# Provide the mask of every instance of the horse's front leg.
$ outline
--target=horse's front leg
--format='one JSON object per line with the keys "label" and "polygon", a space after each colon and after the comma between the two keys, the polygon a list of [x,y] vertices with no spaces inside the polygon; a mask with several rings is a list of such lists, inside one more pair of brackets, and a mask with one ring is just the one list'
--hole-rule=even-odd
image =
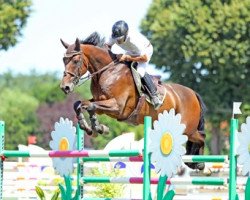
{"label": "horse's front leg", "polygon": [[101,134],[105,133],[109,133],[109,128],[106,126],[102,124],[100,124],[97,118],[96,111],[100,113],[109,114],[115,114],[119,113],[118,104],[117,104],[115,99],[110,99],[106,100],[100,101],[93,102],[95,101],[82,101],[82,103],[81,107],[89,113],[91,124],[92,129],[94,133],[98,133]]}
{"label": "horse's front leg", "polygon": [[74,103],[74,110],[75,110],[78,121],[80,128],[84,130],[88,135],[93,135],[93,131],[92,130],[85,119],[84,114],[83,116],[83,111],[84,111],[81,106],[81,101],[78,101]]}

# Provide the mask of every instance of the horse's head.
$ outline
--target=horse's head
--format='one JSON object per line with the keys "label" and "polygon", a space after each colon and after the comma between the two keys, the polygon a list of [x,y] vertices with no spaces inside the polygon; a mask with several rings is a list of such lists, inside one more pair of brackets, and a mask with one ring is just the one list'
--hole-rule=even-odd
{"label": "horse's head", "polygon": [[72,92],[74,88],[78,83],[82,75],[84,75],[87,71],[87,66],[85,67],[83,55],[80,45],[80,42],[78,38],[77,38],[74,44],[70,45],[65,42],[61,39],[61,41],[63,45],[67,50],[63,58],[64,66],[65,64],[65,69],[62,80],[60,86],[60,87],[64,92],[66,94]]}

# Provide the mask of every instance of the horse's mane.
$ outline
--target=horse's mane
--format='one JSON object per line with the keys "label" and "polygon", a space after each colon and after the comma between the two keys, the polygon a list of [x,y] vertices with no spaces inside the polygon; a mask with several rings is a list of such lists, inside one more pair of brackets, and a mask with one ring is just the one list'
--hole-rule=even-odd
{"label": "horse's mane", "polygon": [[88,44],[100,47],[103,47],[104,46],[105,38],[101,38],[100,34],[98,32],[94,32],[85,39],[81,41],[81,44]]}

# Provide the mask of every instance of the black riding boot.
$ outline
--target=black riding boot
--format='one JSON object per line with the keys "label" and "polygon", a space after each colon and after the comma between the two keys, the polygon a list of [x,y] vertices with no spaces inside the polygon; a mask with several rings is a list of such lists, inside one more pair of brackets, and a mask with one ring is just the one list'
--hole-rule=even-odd
{"label": "black riding boot", "polygon": [[154,84],[149,74],[148,73],[144,73],[146,74],[141,78],[143,82],[146,86],[148,90],[150,97],[154,105],[154,108],[157,110],[162,104],[162,103],[159,98],[157,94],[157,89]]}

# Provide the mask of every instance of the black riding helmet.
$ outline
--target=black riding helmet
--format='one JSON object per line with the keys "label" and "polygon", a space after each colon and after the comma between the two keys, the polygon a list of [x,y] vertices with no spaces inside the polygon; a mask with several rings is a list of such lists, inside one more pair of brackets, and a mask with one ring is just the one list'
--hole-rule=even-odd
{"label": "black riding helmet", "polygon": [[125,21],[121,20],[116,22],[115,23],[112,28],[112,38],[115,39],[120,38],[118,37],[126,36],[128,32],[129,26],[128,28],[128,24]]}

